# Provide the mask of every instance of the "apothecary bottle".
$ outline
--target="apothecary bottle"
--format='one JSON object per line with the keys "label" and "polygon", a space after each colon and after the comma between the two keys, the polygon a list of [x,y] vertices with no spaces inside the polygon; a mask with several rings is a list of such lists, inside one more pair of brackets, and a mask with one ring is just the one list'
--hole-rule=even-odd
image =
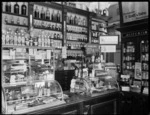
{"label": "apothecary bottle", "polygon": [[61,22],[60,21],[61,16],[59,10],[57,13],[57,22]]}
{"label": "apothecary bottle", "polygon": [[55,16],[54,9],[51,16],[52,21],[55,21]]}
{"label": "apothecary bottle", "polygon": [[19,6],[17,1],[16,4],[14,6],[14,12],[15,14],[19,14]]}
{"label": "apothecary bottle", "polygon": [[26,4],[25,6],[25,2],[24,1],[21,7],[21,13],[22,15],[26,15],[27,9]]}
{"label": "apothecary bottle", "polygon": [[50,18],[50,12],[48,8],[47,7],[46,14],[46,19],[49,20]]}
{"label": "apothecary bottle", "polygon": [[42,6],[41,15],[41,19],[45,19],[45,12],[43,7]]}
{"label": "apothecary bottle", "polygon": [[37,5],[34,12],[34,17],[37,18],[39,18],[39,10]]}

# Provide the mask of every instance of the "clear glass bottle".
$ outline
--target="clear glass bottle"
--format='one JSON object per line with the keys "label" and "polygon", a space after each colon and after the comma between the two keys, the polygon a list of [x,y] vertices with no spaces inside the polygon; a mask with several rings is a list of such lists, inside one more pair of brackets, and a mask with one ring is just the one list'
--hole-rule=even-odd
{"label": "clear glass bottle", "polygon": [[9,45],[9,32],[7,30],[6,35],[6,45]]}
{"label": "clear glass bottle", "polygon": [[5,45],[6,36],[4,31],[2,34],[2,44]]}
{"label": "clear glass bottle", "polygon": [[26,7],[25,3],[24,1],[21,7],[21,13],[22,15],[26,15],[27,9],[27,5]]}
{"label": "clear glass bottle", "polygon": [[17,39],[17,33],[15,31],[14,40],[14,45],[17,45],[17,41],[18,37]]}
{"label": "clear glass bottle", "polygon": [[7,24],[8,23],[8,19],[6,15],[5,17],[5,23]]}
{"label": "clear glass bottle", "polygon": [[16,4],[14,6],[14,12],[15,14],[19,14],[19,6],[17,1]]}

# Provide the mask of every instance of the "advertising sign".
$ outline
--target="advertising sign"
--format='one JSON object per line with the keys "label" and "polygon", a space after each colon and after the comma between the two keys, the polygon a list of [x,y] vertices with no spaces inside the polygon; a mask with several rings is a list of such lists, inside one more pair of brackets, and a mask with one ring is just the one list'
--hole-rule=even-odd
{"label": "advertising sign", "polygon": [[116,52],[116,45],[101,45],[101,52],[110,52],[108,53],[112,52]]}
{"label": "advertising sign", "polygon": [[148,18],[148,2],[122,2],[122,9],[123,19],[123,23],[130,22],[143,19]]}
{"label": "advertising sign", "polygon": [[118,37],[120,36],[110,36],[104,35],[106,36],[100,36],[99,39],[99,43],[102,44],[118,44]]}

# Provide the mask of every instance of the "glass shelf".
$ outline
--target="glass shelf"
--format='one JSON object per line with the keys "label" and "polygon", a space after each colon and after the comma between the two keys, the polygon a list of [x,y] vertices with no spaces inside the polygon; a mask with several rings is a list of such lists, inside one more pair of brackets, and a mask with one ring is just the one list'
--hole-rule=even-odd
{"label": "glass shelf", "polygon": [[27,25],[23,25],[10,23],[6,23],[6,25],[15,26],[24,27],[28,28],[26,27],[30,27]]}
{"label": "glass shelf", "polygon": [[56,30],[44,27],[35,27],[34,25],[34,29],[40,29],[52,31],[58,32],[62,32],[62,30]]}
{"label": "glass shelf", "polygon": [[67,22],[67,25],[71,26],[75,26],[80,27],[87,28],[89,27],[81,25],[77,25],[69,24]]}
{"label": "glass shelf", "polygon": [[87,36],[87,33],[83,33],[71,32],[66,32],[69,34],[74,34],[85,35]]}
{"label": "glass shelf", "polygon": [[6,14],[13,15],[23,17],[28,18],[28,15],[24,15],[18,14],[7,12],[1,12]]}
{"label": "glass shelf", "polygon": [[62,22],[54,21],[46,19],[34,18],[36,17],[32,18],[35,20],[45,21],[55,23],[62,24]]}

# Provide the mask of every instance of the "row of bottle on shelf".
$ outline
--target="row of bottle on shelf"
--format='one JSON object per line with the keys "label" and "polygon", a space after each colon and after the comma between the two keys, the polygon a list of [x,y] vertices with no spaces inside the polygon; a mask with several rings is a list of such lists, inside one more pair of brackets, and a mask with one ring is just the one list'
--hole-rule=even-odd
{"label": "row of bottle on shelf", "polygon": [[74,59],[79,61],[80,59],[82,62],[83,54],[79,53],[70,52],[68,53],[67,54],[67,59]]}
{"label": "row of bottle on shelf", "polygon": [[96,38],[92,38],[91,41],[93,43],[99,43],[99,40]]}
{"label": "row of bottle on shelf", "polygon": [[149,52],[149,41],[148,40],[146,41],[141,41],[142,45],[142,52]]}
{"label": "row of bottle on shelf", "polygon": [[92,31],[91,33],[92,37],[99,37],[101,35],[105,35],[107,33],[99,32]]}
{"label": "row of bottle on shelf", "polygon": [[129,56],[124,56],[123,59],[125,61],[134,61],[135,59],[136,58],[132,55],[127,55]]}
{"label": "row of bottle on shelf", "polygon": [[44,7],[43,7],[36,5],[34,7],[34,18],[42,19],[45,20],[49,20],[57,22],[61,22],[61,16],[62,18],[61,13],[58,9],[57,12],[55,12],[56,10]]}
{"label": "row of bottle on shelf", "polygon": [[5,19],[4,20],[6,24],[12,24],[21,25],[25,25],[25,26],[29,24],[27,22],[29,21],[27,19],[22,17],[12,16],[8,15],[10,16],[5,15]]}
{"label": "row of bottle on shelf", "polygon": [[82,43],[78,44],[80,43],[67,43],[67,48],[68,50],[75,49],[79,49],[80,50],[83,46],[83,44]]}
{"label": "row of bottle on shelf", "polygon": [[67,24],[78,25],[83,26],[87,26],[87,21],[86,17],[83,17],[71,14],[67,13]]}
{"label": "row of bottle on shelf", "polygon": [[134,54],[135,50],[135,47],[133,46],[128,46],[125,48],[124,46],[123,52],[126,53],[132,53],[133,52]]}
{"label": "row of bottle on shelf", "polygon": [[57,42],[62,42],[60,41],[55,41],[56,43],[55,45],[53,44],[54,42],[53,38],[54,39],[62,39],[62,35],[61,37],[60,33],[52,33],[48,35],[42,35],[44,34],[37,36],[39,37],[33,37],[33,38],[29,36],[27,32],[23,31],[16,31],[18,32],[11,30],[9,27],[8,31],[2,33],[2,44],[5,45],[11,45],[26,46],[36,46],[47,47],[52,46],[54,45],[56,47],[60,47]]}
{"label": "row of bottle on shelf", "polygon": [[67,32],[73,32],[83,34],[87,34],[88,32],[87,33],[87,28],[81,27],[79,27],[67,25]]}
{"label": "row of bottle on shelf", "polygon": [[5,12],[17,14],[19,15],[19,14],[23,15],[27,15],[27,3],[23,2],[24,3],[20,2],[15,2],[17,3],[11,2],[3,2],[3,4],[5,8],[5,10],[2,10]]}
{"label": "row of bottle on shelf", "polygon": [[42,28],[54,30],[59,31],[63,30],[62,29],[62,25],[60,24],[55,23],[47,22],[42,21],[34,20],[34,27],[35,27],[39,28],[37,27]]}
{"label": "row of bottle on shelf", "polygon": [[67,33],[67,40],[73,40],[81,42],[87,42],[88,40],[87,36],[85,35],[81,35],[83,34],[79,35],[75,34]]}
{"label": "row of bottle on shelf", "polygon": [[123,63],[123,68],[126,69],[134,69],[134,65],[135,66],[132,62],[126,62],[128,63]]}
{"label": "row of bottle on shelf", "polygon": [[101,31],[102,31],[102,27],[103,29],[107,27],[106,26],[104,23],[93,22],[92,20],[92,30]]}

